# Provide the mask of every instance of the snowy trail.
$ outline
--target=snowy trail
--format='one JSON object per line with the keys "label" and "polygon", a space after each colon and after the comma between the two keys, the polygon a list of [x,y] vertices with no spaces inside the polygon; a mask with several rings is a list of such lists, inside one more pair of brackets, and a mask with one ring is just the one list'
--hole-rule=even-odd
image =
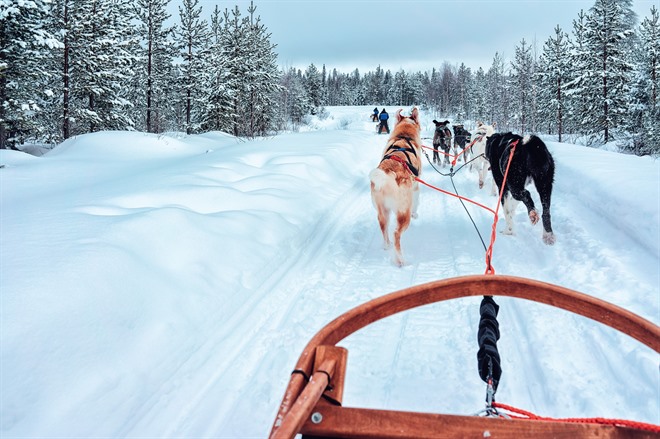
{"label": "snowy trail", "polygon": [[[460,201],[422,186],[419,215],[401,238],[406,267],[394,267],[391,252],[384,251],[366,174],[378,163],[387,137],[374,135],[372,123],[357,122],[356,109],[339,108],[334,116],[319,122],[344,128],[288,134],[244,143],[218,133],[173,140],[133,134],[99,134],[77,139],[50,158],[11,161],[1,172],[3,212],[2,244],[2,413],[0,431],[4,437],[162,437],[255,438],[267,435],[296,359],[312,335],[339,315],[371,299],[417,284],[485,272],[484,248]],[[564,286],[612,302],[656,323],[660,321],[658,207],[645,201],[658,198],[658,163],[580,147],[549,142],[558,167],[551,215],[558,242],[550,248],[541,242],[541,225],[531,226],[521,204],[516,213],[516,236],[497,234],[492,263],[497,273],[526,277]],[[504,369],[497,400],[549,417],[600,416],[660,423],[658,355],[633,340],[592,321],[533,302],[500,297],[500,350]],[[479,378],[476,363],[479,298],[466,298],[422,307],[375,323],[339,343],[349,350],[344,403],[349,406],[464,414],[482,410],[486,387]],[[453,179],[460,194],[495,209],[496,198],[477,187],[477,174],[464,168]],[[491,213],[466,204],[487,246],[493,220]],[[450,178],[436,174],[424,158],[422,179],[453,193]],[[40,184],[45,174],[54,184]]]}

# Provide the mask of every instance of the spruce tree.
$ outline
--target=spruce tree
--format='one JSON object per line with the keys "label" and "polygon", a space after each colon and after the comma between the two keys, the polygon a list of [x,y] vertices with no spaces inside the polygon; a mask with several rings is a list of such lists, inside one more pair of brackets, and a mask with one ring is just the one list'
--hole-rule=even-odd
{"label": "spruce tree", "polygon": [[573,21],[573,37],[570,41],[570,50],[571,68],[569,72],[569,81],[566,85],[566,114],[567,130],[577,135],[582,135],[588,130],[591,123],[589,113],[589,100],[586,92],[588,84],[592,82],[594,74],[589,67],[590,63],[591,55],[587,42],[587,15],[582,9],[578,15],[577,19]]}
{"label": "spruce tree", "polygon": [[455,96],[457,107],[457,117],[460,122],[471,116],[473,103],[470,97],[470,91],[473,85],[473,81],[471,69],[464,65],[462,62],[458,69],[456,77],[456,85]]}
{"label": "spruce tree", "polygon": [[321,74],[316,66],[312,62],[305,71],[304,76],[304,85],[308,96],[308,100],[311,104],[310,113],[314,115],[321,111],[322,105],[322,81]]}
{"label": "spruce tree", "polygon": [[234,120],[231,80],[229,75],[228,62],[226,56],[228,52],[223,49],[223,44],[226,40],[223,27],[223,17],[217,5],[211,17],[210,36],[210,45],[205,54],[205,64],[209,67],[204,79],[204,106],[203,110],[201,128],[206,131],[210,130],[231,132],[232,121]]}
{"label": "spruce tree", "polygon": [[207,23],[200,19],[201,9],[198,0],[183,0],[183,5],[179,7],[180,23],[176,30],[177,47],[179,51],[178,55],[182,60],[180,67],[180,85],[179,89],[182,94],[183,105],[185,112],[184,130],[188,134],[198,130],[201,123],[202,88],[205,82],[204,75],[207,70],[204,54],[210,44],[208,32]]}
{"label": "spruce tree", "polygon": [[632,105],[630,105],[628,130],[633,134],[633,152],[638,155],[651,154],[660,154],[660,16],[657,8],[653,5],[649,15],[641,23],[638,34],[638,46],[635,51],[636,55],[635,82],[634,80],[631,97]]}
{"label": "spruce tree", "polygon": [[[277,67],[277,55],[274,50],[276,46],[270,42],[270,35],[260,19],[254,15],[256,8],[252,2],[248,10],[249,20],[246,24],[247,28],[246,33],[248,44],[248,85],[246,107],[246,136],[253,137],[257,135],[264,136],[275,128],[276,122],[275,114],[278,110],[277,95],[279,88],[279,71]],[[324,100],[322,91],[321,103]]]}
{"label": "spruce tree", "polygon": [[49,29],[50,15],[49,2],[42,0],[33,0],[9,5],[0,6],[0,149],[15,148],[28,137],[34,138],[44,134],[38,117],[50,100],[53,91],[47,85],[54,72],[47,69],[52,55],[51,49],[61,47],[61,43]]}
{"label": "spruce tree", "polygon": [[170,17],[166,10],[170,0],[136,0],[133,12],[137,22],[136,32],[139,44],[136,50],[136,65],[132,82],[132,100],[134,107],[133,113],[137,128],[152,133],[158,133],[170,128],[174,124],[175,114],[167,95],[172,92],[174,71],[172,66],[174,54],[174,48],[172,40],[173,28],[165,24]]}
{"label": "spruce tree", "polygon": [[623,124],[627,111],[627,99],[629,92],[632,67],[628,50],[629,40],[633,34],[632,25],[626,18],[630,13],[630,6],[625,6],[627,2],[618,0],[596,0],[587,17],[587,46],[592,56],[588,59],[589,63],[587,67],[591,74],[584,90],[589,101],[588,112],[590,120],[587,133],[593,137],[602,134],[605,144],[611,140],[613,132]]}
{"label": "spruce tree", "polygon": [[565,89],[569,76],[570,59],[569,54],[569,38],[557,24],[555,28],[555,34],[545,42],[540,60],[540,64],[537,79],[539,84],[540,96],[539,114],[544,121],[548,134],[558,134],[558,141],[561,142],[564,131],[565,108],[566,104]]}
{"label": "spruce tree", "polygon": [[106,130],[131,129],[134,124],[128,113],[131,104],[127,99],[125,87],[133,67],[134,57],[129,50],[133,36],[126,30],[131,28],[129,10],[132,4],[131,0],[81,0],[73,2],[69,11],[70,27],[70,47],[68,56],[69,100],[69,116],[74,123],[70,135]]}
{"label": "spruce tree", "polygon": [[492,123],[493,120],[488,117],[488,94],[486,73],[480,66],[475,73],[474,84],[470,93],[470,99],[473,103],[473,107],[472,118],[476,121],[481,121],[488,124]]}
{"label": "spruce tree", "polygon": [[532,84],[534,67],[531,52],[531,48],[523,38],[520,45],[515,48],[515,55],[514,59],[511,63],[512,70],[511,75],[511,84],[515,97],[512,110],[513,114],[513,118],[516,123],[520,133],[525,133],[529,131],[532,119],[533,110],[532,103],[534,98],[532,94],[533,90]]}

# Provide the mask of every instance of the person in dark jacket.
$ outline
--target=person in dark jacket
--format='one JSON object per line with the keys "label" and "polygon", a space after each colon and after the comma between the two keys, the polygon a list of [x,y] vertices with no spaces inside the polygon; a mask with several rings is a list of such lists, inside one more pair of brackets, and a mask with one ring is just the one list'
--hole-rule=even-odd
{"label": "person in dark jacket", "polygon": [[378,120],[379,112],[377,108],[378,107],[374,108],[373,113],[371,117],[373,122],[377,122]]}
{"label": "person in dark jacket", "polygon": [[378,134],[380,134],[384,131],[386,131],[388,135],[390,131],[388,123],[389,116],[384,107],[383,109],[379,115],[379,120],[380,122],[378,128]]}

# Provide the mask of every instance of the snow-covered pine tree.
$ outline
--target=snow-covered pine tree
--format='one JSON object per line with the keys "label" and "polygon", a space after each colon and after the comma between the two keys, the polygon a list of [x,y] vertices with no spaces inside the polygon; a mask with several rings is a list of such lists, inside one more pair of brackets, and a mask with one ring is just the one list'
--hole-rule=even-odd
{"label": "snow-covered pine tree", "polygon": [[346,105],[358,105],[362,91],[361,74],[357,68],[348,74],[344,83],[345,85],[345,99]]}
{"label": "snow-covered pine tree", "polygon": [[327,86],[327,73],[326,66],[327,65],[323,64],[321,72],[321,76],[322,80],[321,84],[322,94],[322,98],[321,102],[323,106],[326,106],[327,104],[328,91]]}
{"label": "snow-covered pine tree", "polygon": [[293,129],[297,129],[302,124],[304,116],[308,113],[309,106],[308,97],[303,83],[302,72],[298,69],[292,67],[288,71],[281,75],[280,81],[281,87],[279,97],[279,107],[282,111],[279,123],[280,128],[285,128],[290,120]]}
{"label": "snow-covered pine tree", "polygon": [[438,70],[434,67],[431,71],[429,78],[429,83],[425,95],[427,104],[432,108],[437,111],[439,107],[440,103],[440,76]]}
{"label": "snow-covered pine tree", "polygon": [[602,137],[605,144],[611,140],[613,132],[623,124],[627,113],[627,101],[629,94],[632,67],[629,51],[625,50],[631,46],[629,40],[633,35],[633,25],[627,17],[630,17],[631,9],[627,0],[597,0],[587,16],[586,29],[586,43],[591,55],[588,60],[587,70],[592,73],[588,76],[583,90],[588,100],[588,123],[582,125],[587,127],[586,133],[593,137]]}
{"label": "snow-covered pine tree", "polygon": [[53,72],[47,69],[51,65],[52,49],[61,47],[61,43],[50,30],[50,0],[31,0],[33,1],[0,3],[0,149],[15,148],[17,144],[29,137],[35,138],[44,134],[40,123],[39,115],[48,104],[53,93],[49,85]]}
{"label": "snow-covered pine tree", "polygon": [[248,70],[248,58],[250,53],[247,35],[249,22],[249,18],[241,18],[241,13],[237,5],[230,11],[225,8],[223,19],[224,26],[221,35],[222,41],[220,45],[223,54],[221,55],[225,62],[228,82],[225,84],[232,99],[229,112],[231,118],[224,129],[237,137],[245,134],[244,129],[246,125],[245,119],[246,115],[245,104],[249,89]]}
{"label": "snow-covered pine tree", "polygon": [[461,63],[458,69],[456,77],[456,85],[455,96],[457,108],[457,118],[462,121],[471,116],[473,102],[470,98],[470,91],[473,86],[473,76],[470,68]]}
{"label": "snow-covered pine tree", "polygon": [[70,3],[69,16],[70,21],[68,58],[69,102],[68,118],[70,122],[70,135],[103,130],[131,129],[134,124],[128,113],[132,104],[127,100],[125,86],[133,67],[134,57],[129,50],[133,36],[128,30],[133,28],[130,23],[132,0],[76,0]]}
{"label": "snow-covered pine tree", "polygon": [[591,54],[587,42],[587,15],[582,9],[578,14],[577,19],[573,20],[573,39],[569,38],[570,54],[570,67],[568,71],[569,80],[566,84],[565,90],[566,102],[566,132],[570,132],[576,135],[583,135],[587,130],[590,123],[590,118],[588,114],[588,98],[585,92],[588,83],[592,82],[592,76],[595,74],[589,69]]}
{"label": "snow-covered pine tree", "polygon": [[210,35],[210,45],[205,54],[205,64],[209,67],[205,77],[204,92],[205,96],[201,127],[205,131],[213,130],[231,132],[232,122],[235,118],[232,92],[236,87],[232,86],[226,58],[228,51],[224,50],[222,45],[225,40],[223,33],[223,18],[217,4],[211,16]]}
{"label": "snow-covered pine tree", "polygon": [[570,42],[566,33],[557,25],[554,30],[555,34],[546,40],[540,60],[536,78],[539,85],[539,118],[544,122],[541,128],[549,134],[558,134],[558,139],[561,143],[564,130],[565,106],[566,105],[565,88],[569,78],[569,68],[570,64],[569,47]]}
{"label": "snow-covered pine tree", "polygon": [[499,131],[512,129],[509,124],[510,120],[509,112],[510,108],[510,98],[508,94],[509,87],[508,84],[508,77],[505,71],[504,61],[500,54],[496,52],[491,66],[486,75],[486,104],[487,118],[491,123],[496,122]]}
{"label": "snow-covered pine tree", "polygon": [[308,96],[308,100],[311,104],[310,113],[314,115],[320,112],[322,107],[322,81],[321,74],[316,66],[312,63],[307,68],[304,73],[304,85]]}
{"label": "snow-covered pine tree", "polygon": [[[340,78],[338,71],[334,68],[328,77],[327,82],[327,101],[328,105],[334,106],[339,105],[341,93],[340,92],[341,87]],[[285,85],[282,83],[283,87]]]}
{"label": "snow-covered pine tree", "polygon": [[486,74],[482,67],[479,67],[476,72],[474,77],[473,86],[470,90],[470,100],[472,103],[472,112],[471,117],[476,121],[481,121],[485,123],[488,123],[492,121],[488,118],[487,105],[487,98],[488,94],[486,86],[487,86]]}
{"label": "snow-covered pine tree", "polygon": [[183,128],[188,135],[199,130],[201,123],[202,88],[206,81],[204,77],[207,71],[206,58],[204,54],[210,44],[208,26],[206,21],[200,19],[202,9],[198,0],[183,0],[183,4],[179,8],[180,22],[175,31],[176,44],[179,51],[178,55],[181,59],[179,88],[185,114],[185,119]]}
{"label": "snow-covered pine tree", "polygon": [[[423,83],[424,75],[420,72],[416,72],[409,76],[408,87],[408,95],[406,100],[401,104],[407,106],[412,106],[418,104],[423,101],[423,89],[424,91]],[[366,103],[363,100],[362,104]]]}
{"label": "snow-covered pine tree", "polygon": [[438,84],[438,88],[440,101],[438,110],[441,117],[454,113],[454,91],[456,87],[456,76],[454,67],[446,61],[443,63],[439,72],[439,77],[440,83]]}
{"label": "snow-covered pine tree", "polygon": [[633,134],[633,141],[632,150],[636,155],[655,154],[660,153],[660,22],[660,16],[657,8],[653,5],[648,16],[641,22],[638,32],[638,45],[635,51],[636,64],[631,96],[632,104],[630,108],[628,119],[628,131]]}
{"label": "snow-covered pine tree", "polygon": [[175,52],[172,39],[173,27],[165,25],[170,16],[166,9],[170,0],[135,0],[133,13],[137,23],[135,27],[139,45],[136,50],[136,65],[131,83],[132,99],[134,106],[133,114],[138,129],[153,133],[158,133],[170,128],[175,118],[171,104],[166,95],[172,92],[173,77],[174,73],[172,66]]}
{"label": "snow-covered pine tree", "polygon": [[252,2],[248,9],[249,19],[246,23],[246,34],[248,42],[248,55],[247,59],[248,67],[248,83],[245,122],[245,132],[248,137],[263,136],[275,129],[276,123],[276,115],[278,111],[277,94],[279,90],[279,71],[277,65],[277,55],[275,51],[275,45],[270,42],[270,34],[261,22],[259,17],[255,17],[256,8]]}
{"label": "snow-covered pine tree", "polygon": [[534,128],[530,127],[533,116],[533,86],[532,88],[534,66],[531,52],[531,48],[523,38],[520,45],[516,46],[514,59],[511,63],[512,70],[510,75],[511,89],[514,94],[514,98],[512,101],[512,117],[517,129],[521,133],[526,133]]}

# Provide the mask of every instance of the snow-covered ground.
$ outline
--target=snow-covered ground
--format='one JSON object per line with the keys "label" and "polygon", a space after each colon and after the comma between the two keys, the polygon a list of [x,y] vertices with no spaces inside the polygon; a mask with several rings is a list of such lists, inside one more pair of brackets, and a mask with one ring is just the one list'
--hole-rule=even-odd
{"label": "snow-covered ground", "polygon": [[[422,186],[420,214],[402,238],[407,265],[398,269],[384,250],[369,192],[368,172],[377,165],[386,137],[376,135],[369,117],[372,107],[329,108],[325,120],[313,120],[309,130],[246,142],[221,133],[187,136],[105,132],[72,138],[41,158],[13,151],[0,151],[0,356],[0,434],[1,438],[122,437],[250,438],[267,436],[297,356],[313,334],[338,315],[372,298],[427,281],[485,272],[484,249],[460,201]],[[660,324],[660,161],[548,141],[558,167],[551,214],[558,243],[551,247],[541,243],[542,225],[530,226],[523,205],[518,207],[516,236],[497,235],[493,263],[496,272],[541,280],[591,294]],[[621,418],[660,424],[660,356],[635,340],[588,319],[529,301],[498,297],[503,373],[496,400],[545,416]],[[464,414],[476,413],[484,407],[485,386],[479,379],[476,362],[479,297],[434,304],[383,320],[345,339],[349,360],[344,404],[350,406]],[[454,179],[460,194],[495,208],[496,202],[487,189],[478,190],[477,175],[464,167]],[[493,215],[471,204],[468,208],[485,240],[489,236]],[[450,180],[434,172],[426,161],[422,177],[430,183],[451,191]],[[432,135],[432,116],[422,112],[427,138]]]}

